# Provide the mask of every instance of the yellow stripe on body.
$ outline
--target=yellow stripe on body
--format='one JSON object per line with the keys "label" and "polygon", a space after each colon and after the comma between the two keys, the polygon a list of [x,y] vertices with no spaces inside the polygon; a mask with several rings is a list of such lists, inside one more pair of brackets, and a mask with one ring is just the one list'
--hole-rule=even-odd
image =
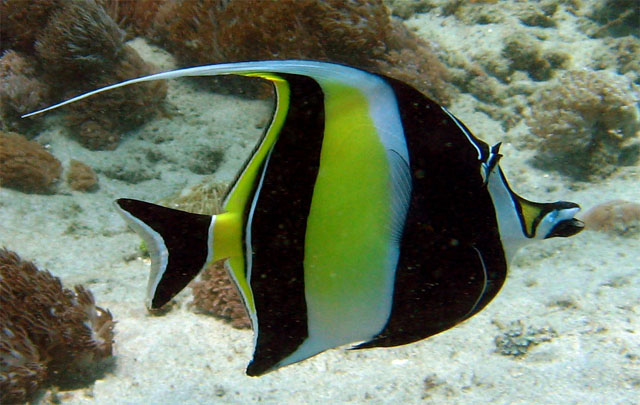
{"label": "yellow stripe on body", "polygon": [[243,238],[245,223],[244,215],[246,211],[247,204],[251,204],[251,199],[255,185],[261,174],[262,165],[276,141],[287,116],[290,99],[290,89],[288,83],[283,79],[275,74],[263,73],[248,73],[243,75],[253,77],[260,77],[272,81],[276,91],[276,105],[273,119],[261,143],[251,158],[243,172],[239,177],[223,207],[224,214],[216,215],[214,230],[214,236],[213,261],[228,258],[233,277],[251,314],[255,314],[255,304],[249,283],[245,276],[246,265]]}
{"label": "yellow stripe on body", "polygon": [[389,255],[391,240],[391,222],[390,169],[385,149],[378,136],[376,128],[370,116],[369,105],[365,95],[357,88],[339,83],[321,83],[325,95],[325,130],[319,168],[307,224],[305,244],[305,291],[308,308],[310,338],[317,331],[316,341],[332,348],[331,343],[340,344],[370,337],[383,327],[390,312],[390,306],[382,304],[381,296],[393,294],[393,276],[389,270]]}

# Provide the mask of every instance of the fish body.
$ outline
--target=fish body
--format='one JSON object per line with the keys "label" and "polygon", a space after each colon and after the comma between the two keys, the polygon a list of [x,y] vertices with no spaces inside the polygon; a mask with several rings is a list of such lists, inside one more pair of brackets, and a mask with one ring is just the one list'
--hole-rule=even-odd
{"label": "fish body", "polygon": [[118,199],[115,206],[132,228],[144,238],[151,253],[152,266],[147,295],[148,308],[158,308],[167,303],[212,261],[226,259],[228,272],[238,288],[253,324],[255,349],[246,374],[256,376],[305,359],[336,346],[356,343],[355,348],[395,346],[417,341],[455,326],[484,308],[498,292],[506,278],[509,261],[520,247],[533,240],[572,235],[582,230],[582,223],[574,218],[580,207],[572,202],[534,203],[513,193],[499,165],[499,144],[491,147],[474,136],[454,115],[402,81],[342,65],[311,61],[291,60],[235,63],[197,67],[161,73],[102,88],[49,108],[54,108],[110,89],[145,81],[182,77],[231,74],[262,77],[274,85],[276,100],[271,123],[225,198],[222,214],[212,216],[187,213],[132,199]]}

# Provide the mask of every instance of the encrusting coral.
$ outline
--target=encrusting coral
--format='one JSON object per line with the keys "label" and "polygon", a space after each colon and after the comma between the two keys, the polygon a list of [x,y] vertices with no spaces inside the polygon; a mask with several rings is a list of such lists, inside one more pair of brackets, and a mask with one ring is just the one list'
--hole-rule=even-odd
{"label": "encrusting coral", "polygon": [[59,280],[47,271],[38,270],[34,264],[23,260],[15,253],[4,249],[0,249],[0,354],[0,403],[26,402],[38,389],[50,384],[66,387],[74,387],[91,382],[103,373],[112,360],[114,322],[109,311],[96,306],[92,293],[81,286],[76,286],[74,291],[64,288]]}
{"label": "encrusting coral", "polygon": [[38,193],[51,193],[62,171],[61,163],[43,147],[37,143],[29,140],[17,133],[0,131],[0,187],[11,187],[25,192]]}
{"label": "encrusting coral", "polygon": [[639,137],[640,124],[633,94],[628,81],[622,76],[602,72],[580,71],[569,71],[556,80],[544,86],[534,94],[531,102],[532,110],[527,122],[536,138],[534,142],[538,150],[534,163],[557,170],[578,180],[587,180],[605,177],[614,172],[617,166],[632,164],[637,161],[640,150]]}

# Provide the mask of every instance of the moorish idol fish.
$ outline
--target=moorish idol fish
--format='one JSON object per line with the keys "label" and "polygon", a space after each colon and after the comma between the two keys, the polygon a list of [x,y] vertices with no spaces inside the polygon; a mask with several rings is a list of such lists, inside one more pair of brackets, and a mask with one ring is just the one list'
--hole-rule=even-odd
{"label": "moorish idol fish", "polygon": [[168,302],[210,262],[225,259],[228,271],[242,297],[254,330],[254,354],[246,373],[255,377],[344,344],[357,344],[354,349],[405,345],[449,329],[480,311],[494,298],[506,279],[508,264],[518,249],[530,241],[575,235],[584,227],[574,216],[580,208],[573,202],[535,203],[513,193],[499,165],[499,144],[490,147],[478,138],[449,111],[402,81],[342,65],[300,60],[233,63],[195,67],[149,75],[96,90],[28,115],[40,113],[105,91],[140,82],[189,76],[241,75],[264,78],[274,85],[276,100],[271,123],[225,197],[223,213],[213,216],[188,213],[132,199],[119,199],[114,204],[127,222],[147,243],[152,261],[147,293],[148,308],[159,308]]}

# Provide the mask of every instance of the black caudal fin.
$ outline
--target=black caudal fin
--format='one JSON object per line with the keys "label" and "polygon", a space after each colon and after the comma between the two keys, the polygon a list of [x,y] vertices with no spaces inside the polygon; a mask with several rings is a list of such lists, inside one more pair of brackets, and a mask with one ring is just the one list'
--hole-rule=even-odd
{"label": "black caudal fin", "polygon": [[191,281],[202,269],[207,264],[211,245],[210,234],[212,216],[189,213],[137,200],[127,199],[119,199],[114,202],[117,209],[131,228],[137,232],[144,240],[149,251],[152,260],[150,276],[147,289],[147,305],[149,309],[156,309],[167,303]]}

